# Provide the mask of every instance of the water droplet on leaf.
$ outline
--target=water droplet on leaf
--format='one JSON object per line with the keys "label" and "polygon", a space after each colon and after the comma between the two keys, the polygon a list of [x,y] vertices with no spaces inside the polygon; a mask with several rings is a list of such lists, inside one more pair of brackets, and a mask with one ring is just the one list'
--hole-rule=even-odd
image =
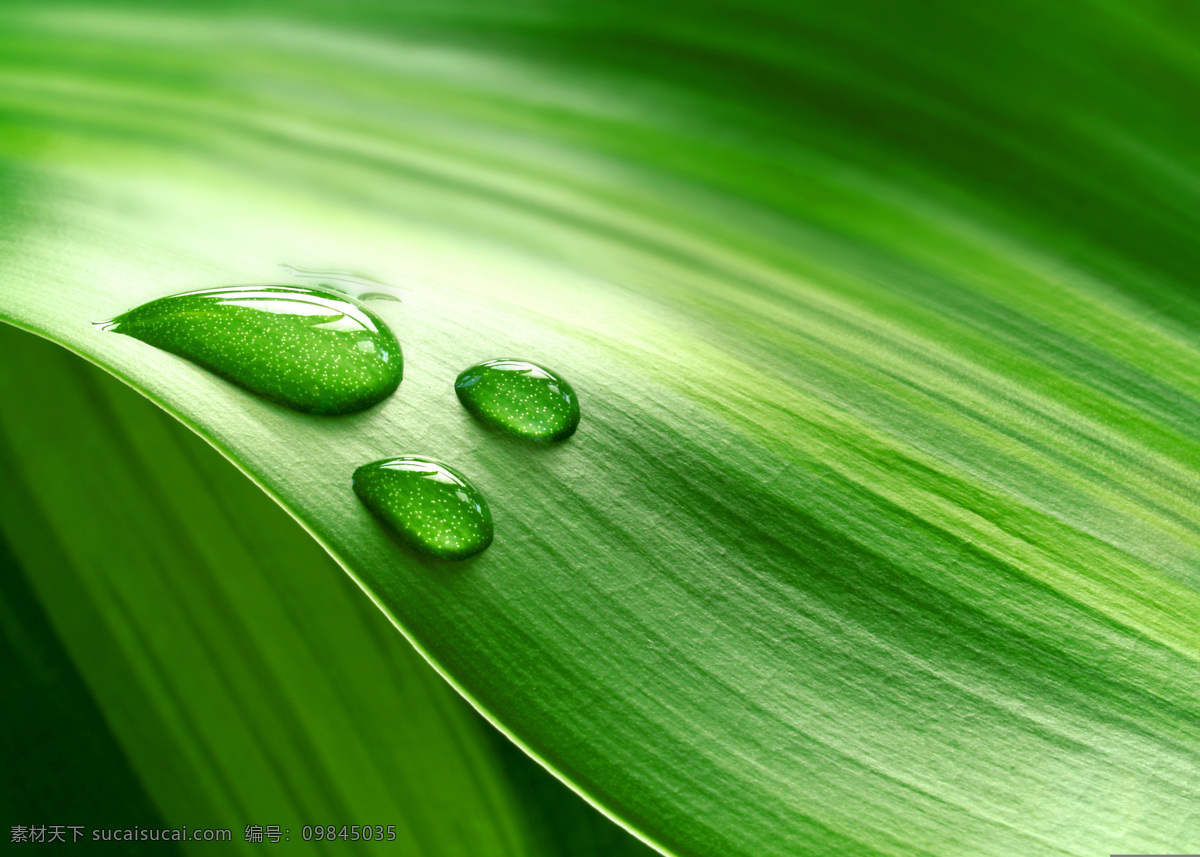
{"label": "water droplet on leaf", "polygon": [[491,544],[493,537],[493,521],[487,504],[481,493],[461,474],[446,465],[424,458],[408,456],[378,461],[357,468],[353,477],[353,490],[373,513],[393,529],[413,551],[442,560],[461,560],[482,552]]}
{"label": "water droplet on leaf", "polygon": [[334,271],[310,271],[287,264],[279,265],[299,280],[347,294],[360,301],[375,300],[383,300],[401,302],[401,298],[391,291],[394,287],[367,277],[346,272]]}
{"label": "water droplet on leaf", "polygon": [[526,438],[542,441],[560,441],[575,433],[580,417],[578,399],[571,385],[551,370],[527,361],[512,359],[496,359],[477,364],[460,373],[455,384],[456,392],[464,407],[485,423],[495,428]]}
{"label": "water droplet on leaf", "polygon": [[401,346],[386,325],[366,307],[341,294],[304,287],[270,285],[227,287],[183,293],[153,300],[98,326],[133,338],[185,358],[264,398],[306,413],[328,415],[352,413],[376,404],[394,392],[402,379]]}

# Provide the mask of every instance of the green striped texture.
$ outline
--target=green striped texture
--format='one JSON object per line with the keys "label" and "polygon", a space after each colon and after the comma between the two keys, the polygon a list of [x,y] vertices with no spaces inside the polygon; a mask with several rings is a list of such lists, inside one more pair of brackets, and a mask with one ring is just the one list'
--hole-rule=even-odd
{"label": "green striped texture", "polygon": [[[1186,5],[1118,2],[617,4],[551,3],[260,5],[179,12],[8,6],[0,24],[0,145],[6,185],[0,316],[79,352],[154,399],[232,459],[331,552],[428,659],[494,723],[605,812],[665,852],[682,855],[979,855],[1183,852],[1200,848],[1198,686],[1200,302],[1191,281],[1197,265],[1196,18]],[[380,409],[334,421],[291,415],[159,352],[91,330],[88,321],[175,290],[279,279],[279,265],[356,271],[395,286],[402,301],[377,304],[405,347],[406,381]],[[354,466],[398,453],[428,455],[470,473],[493,507],[497,542],[465,573],[448,573],[405,554],[349,493]],[[486,432],[456,405],[451,383],[463,365],[510,353],[559,369],[578,390],[586,417],[570,442],[539,453]]]}

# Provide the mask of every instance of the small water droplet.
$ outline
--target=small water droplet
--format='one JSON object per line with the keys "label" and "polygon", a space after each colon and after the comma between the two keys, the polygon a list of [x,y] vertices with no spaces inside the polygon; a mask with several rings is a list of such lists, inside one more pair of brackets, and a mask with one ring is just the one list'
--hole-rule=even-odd
{"label": "small water droplet", "polygon": [[578,399],[571,385],[551,370],[527,361],[512,359],[495,359],[478,364],[461,372],[455,382],[456,395],[468,411],[490,426],[525,438],[542,441],[560,441],[575,433],[580,417]]}
{"label": "small water droplet", "polygon": [[373,462],[357,468],[353,476],[353,490],[370,510],[397,533],[414,552],[444,560],[461,560],[482,552],[492,543],[493,523],[489,508],[481,493],[461,474],[446,465],[426,458],[406,456]]}
{"label": "small water droplet", "polygon": [[395,392],[402,378],[401,350],[395,336],[373,312],[346,296],[307,287],[270,285],[225,287],[184,293],[153,300],[97,326],[134,338],[187,359],[252,392],[305,413],[331,415],[356,412],[379,402]]}
{"label": "small water droplet", "polygon": [[370,291],[361,293],[357,297],[360,301],[380,300],[401,303],[402,299],[392,294],[383,292]]}
{"label": "small water droplet", "polygon": [[392,292],[396,288],[369,278],[347,272],[331,271],[309,271],[287,264],[283,264],[279,266],[298,279],[329,288],[347,294],[361,301],[374,300],[383,300],[401,302],[401,298]]}

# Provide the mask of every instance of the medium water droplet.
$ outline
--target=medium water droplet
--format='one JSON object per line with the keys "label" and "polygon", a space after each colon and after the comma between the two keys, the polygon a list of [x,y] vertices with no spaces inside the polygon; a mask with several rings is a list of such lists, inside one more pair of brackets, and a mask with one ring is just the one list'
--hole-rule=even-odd
{"label": "medium water droplet", "polygon": [[526,438],[542,441],[560,441],[575,433],[580,417],[578,399],[571,385],[549,369],[527,361],[511,359],[498,359],[484,362],[464,370],[456,380],[455,387],[459,400],[471,413],[490,426]]}
{"label": "medium water droplet", "polygon": [[97,326],[134,338],[187,359],[256,394],[305,413],[331,415],[356,412],[377,403],[393,393],[401,381],[403,363],[399,343],[384,323],[371,311],[346,296],[306,287],[272,285],[227,287],[189,292],[153,300]]}
{"label": "medium water droplet", "polygon": [[442,560],[461,560],[482,552],[491,544],[493,537],[493,521],[487,504],[481,493],[461,474],[446,465],[424,458],[408,456],[378,461],[357,468],[353,476],[353,490],[373,513],[387,524],[416,552]]}

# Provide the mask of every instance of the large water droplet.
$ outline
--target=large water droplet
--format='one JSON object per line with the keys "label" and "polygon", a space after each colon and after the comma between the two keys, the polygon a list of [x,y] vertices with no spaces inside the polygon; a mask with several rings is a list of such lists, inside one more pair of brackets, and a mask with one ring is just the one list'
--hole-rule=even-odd
{"label": "large water droplet", "polygon": [[408,456],[378,461],[357,468],[353,476],[353,490],[368,508],[395,531],[415,552],[443,560],[461,560],[481,552],[491,544],[493,537],[493,522],[487,503],[480,492],[461,474],[446,465],[424,458]]}
{"label": "large water droplet", "polygon": [[460,373],[454,386],[461,403],[473,414],[488,425],[522,437],[542,441],[560,441],[575,433],[580,417],[578,399],[571,385],[551,370],[527,361],[511,359],[496,359],[477,364]]}
{"label": "large water droplet", "polygon": [[393,334],[374,313],[349,297],[306,287],[273,285],[228,287],[182,293],[151,301],[98,326],[126,335],[185,358],[264,398],[309,414],[333,415],[355,412],[376,404],[394,392],[402,379],[401,347]]}

